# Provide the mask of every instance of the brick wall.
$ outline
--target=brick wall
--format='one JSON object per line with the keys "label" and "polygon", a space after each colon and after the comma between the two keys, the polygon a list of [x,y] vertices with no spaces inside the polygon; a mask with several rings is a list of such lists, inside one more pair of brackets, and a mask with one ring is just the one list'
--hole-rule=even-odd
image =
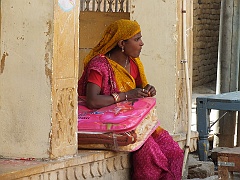
{"label": "brick wall", "polygon": [[193,87],[195,87],[206,84],[211,82],[216,81],[217,73],[218,46],[219,34],[220,16],[221,0],[194,0],[194,5],[193,15],[194,13],[193,22]]}

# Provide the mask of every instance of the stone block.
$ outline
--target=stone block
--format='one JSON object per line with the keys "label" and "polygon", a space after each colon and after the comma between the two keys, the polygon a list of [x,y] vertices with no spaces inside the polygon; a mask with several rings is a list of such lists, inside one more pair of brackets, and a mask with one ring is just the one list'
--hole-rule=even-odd
{"label": "stone block", "polygon": [[189,155],[188,164],[188,179],[199,178],[201,179],[209,177],[214,175],[214,164],[213,162],[203,161],[199,161],[195,159],[197,158],[192,156],[194,155]]}

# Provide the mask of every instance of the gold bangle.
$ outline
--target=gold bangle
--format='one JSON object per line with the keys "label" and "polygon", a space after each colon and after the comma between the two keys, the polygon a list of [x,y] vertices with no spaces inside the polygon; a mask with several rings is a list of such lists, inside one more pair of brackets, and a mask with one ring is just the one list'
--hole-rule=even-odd
{"label": "gold bangle", "polygon": [[116,103],[120,101],[120,97],[118,93],[112,93],[111,95],[113,96],[115,104]]}

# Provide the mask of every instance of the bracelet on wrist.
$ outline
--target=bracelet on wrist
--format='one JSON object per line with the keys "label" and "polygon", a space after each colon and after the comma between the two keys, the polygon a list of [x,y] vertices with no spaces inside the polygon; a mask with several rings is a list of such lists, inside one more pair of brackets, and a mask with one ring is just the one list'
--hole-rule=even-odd
{"label": "bracelet on wrist", "polygon": [[128,98],[127,93],[125,91],[125,99],[127,102]]}
{"label": "bracelet on wrist", "polygon": [[118,93],[113,93],[111,94],[114,99],[115,104],[116,103],[120,101],[120,97]]}

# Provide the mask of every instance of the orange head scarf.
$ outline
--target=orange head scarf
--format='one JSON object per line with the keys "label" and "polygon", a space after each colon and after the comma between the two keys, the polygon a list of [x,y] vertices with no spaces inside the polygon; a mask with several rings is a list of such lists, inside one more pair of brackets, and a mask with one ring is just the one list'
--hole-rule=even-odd
{"label": "orange head scarf", "polygon": [[[120,40],[125,40],[129,39],[141,31],[140,26],[136,21],[133,21],[125,19],[120,19],[110,24],[105,31],[102,38],[98,44],[94,47],[86,57],[84,60],[84,67],[87,67],[86,66],[91,59],[99,54],[105,54],[114,48]],[[134,60],[137,65],[139,69],[140,75],[142,82],[143,87],[147,85],[147,80],[145,75],[143,66],[139,58],[134,58]],[[130,86],[121,90],[121,87],[118,87],[121,91],[126,91],[134,88],[136,82],[132,82],[134,83]],[[119,73],[115,74],[117,83],[118,86],[121,86],[120,79],[123,79],[118,74]],[[116,70],[115,67],[114,62],[110,61],[109,61],[112,66],[114,71]]]}

